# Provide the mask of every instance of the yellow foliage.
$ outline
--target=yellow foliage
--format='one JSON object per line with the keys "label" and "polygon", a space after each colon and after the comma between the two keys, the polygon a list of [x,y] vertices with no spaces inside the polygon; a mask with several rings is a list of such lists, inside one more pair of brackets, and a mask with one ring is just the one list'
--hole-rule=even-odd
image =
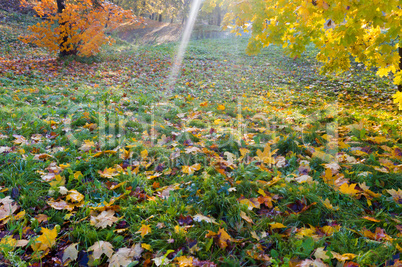
{"label": "yellow foliage", "polygon": [[[324,63],[322,70],[326,72],[337,71],[347,71],[351,66],[351,57],[363,64],[368,68],[377,67],[379,76],[385,76],[389,74],[393,74],[395,84],[402,84],[402,75],[399,65],[400,57],[398,51],[401,43],[392,41],[399,39],[402,20],[402,13],[399,0],[379,1],[360,0],[362,1],[324,0],[311,1],[301,0],[289,1],[277,0],[233,1],[223,0],[228,3],[229,11],[224,18],[224,28],[231,27],[236,34],[246,30],[251,30],[251,37],[246,51],[251,54],[258,53],[262,48],[272,44],[281,46],[293,57],[300,55],[305,51],[307,45],[312,43],[320,50],[316,59]],[[402,109],[402,93],[396,93],[394,102]]]}

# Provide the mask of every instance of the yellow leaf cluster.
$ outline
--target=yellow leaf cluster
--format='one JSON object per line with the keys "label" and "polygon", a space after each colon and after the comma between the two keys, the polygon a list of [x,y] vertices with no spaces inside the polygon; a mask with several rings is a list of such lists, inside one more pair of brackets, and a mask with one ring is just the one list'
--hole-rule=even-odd
{"label": "yellow leaf cluster", "polygon": [[[316,59],[324,63],[322,70],[326,72],[337,71],[341,72],[349,70],[351,66],[351,58],[369,68],[378,67],[377,75],[382,76],[393,74],[395,85],[402,85],[402,74],[399,66],[400,58],[398,51],[401,44],[393,40],[399,40],[402,18],[402,12],[399,0],[379,1],[370,1],[318,0],[314,1],[298,0],[293,1],[273,0],[237,1],[223,0],[227,3],[229,11],[224,20],[224,28],[232,28],[234,32],[239,33],[250,30],[251,34],[247,50],[251,54],[258,53],[262,48],[272,44],[281,46],[293,57],[300,55],[305,51],[307,45],[312,43],[320,50]],[[398,92],[394,97],[396,102],[402,110],[402,93]]]}

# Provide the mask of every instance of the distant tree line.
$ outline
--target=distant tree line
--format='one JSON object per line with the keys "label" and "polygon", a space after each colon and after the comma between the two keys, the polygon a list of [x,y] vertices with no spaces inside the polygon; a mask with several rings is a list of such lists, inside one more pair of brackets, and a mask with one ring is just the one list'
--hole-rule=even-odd
{"label": "distant tree line", "polygon": [[[159,22],[182,23],[186,21],[191,5],[191,0],[111,0],[111,2],[127,9],[131,9],[135,15],[148,18]],[[206,0],[203,4],[202,10],[199,14],[200,19],[208,22],[208,24],[213,25],[221,26],[222,18],[227,11],[214,1],[216,0]]]}

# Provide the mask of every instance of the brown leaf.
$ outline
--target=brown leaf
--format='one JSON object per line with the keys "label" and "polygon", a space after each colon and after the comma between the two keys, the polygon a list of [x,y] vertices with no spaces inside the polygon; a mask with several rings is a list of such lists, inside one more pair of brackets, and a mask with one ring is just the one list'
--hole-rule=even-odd
{"label": "brown leaf", "polygon": [[119,219],[113,215],[116,213],[112,210],[106,210],[108,211],[103,211],[97,216],[91,216],[90,223],[90,224],[95,226],[95,227],[104,229],[105,228],[112,225],[114,223]]}
{"label": "brown leaf", "polygon": [[111,243],[104,241],[96,241],[92,246],[88,248],[88,251],[93,251],[93,253],[92,255],[95,260],[100,259],[103,254],[104,254],[109,258],[110,258],[114,251],[113,252],[113,247]]}
{"label": "brown leaf", "polygon": [[13,214],[19,207],[10,196],[0,199],[0,203],[4,205],[0,206],[0,221],[1,221],[7,218]]}

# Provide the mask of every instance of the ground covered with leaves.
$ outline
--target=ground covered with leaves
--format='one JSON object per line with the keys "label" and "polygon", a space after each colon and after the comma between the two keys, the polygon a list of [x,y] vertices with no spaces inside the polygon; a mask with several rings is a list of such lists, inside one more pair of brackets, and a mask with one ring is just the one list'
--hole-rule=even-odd
{"label": "ground covered with leaves", "polygon": [[172,63],[178,44],[137,47],[121,41],[95,59],[58,61],[37,48],[18,43],[17,24],[1,25],[0,115],[0,262],[5,266],[279,266],[400,266],[399,254],[402,250],[402,172],[401,115],[390,99],[395,89],[388,80],[377,79],[372,72],[362,70],[357,63],[352,71],[342,75],[320,76],[313,49],[296,59],[285,58],[280,48],[270,47],[257,56],[247,56],[244,52],[248,39],[200,40],[190,43],[176,83],[168,88]]}

